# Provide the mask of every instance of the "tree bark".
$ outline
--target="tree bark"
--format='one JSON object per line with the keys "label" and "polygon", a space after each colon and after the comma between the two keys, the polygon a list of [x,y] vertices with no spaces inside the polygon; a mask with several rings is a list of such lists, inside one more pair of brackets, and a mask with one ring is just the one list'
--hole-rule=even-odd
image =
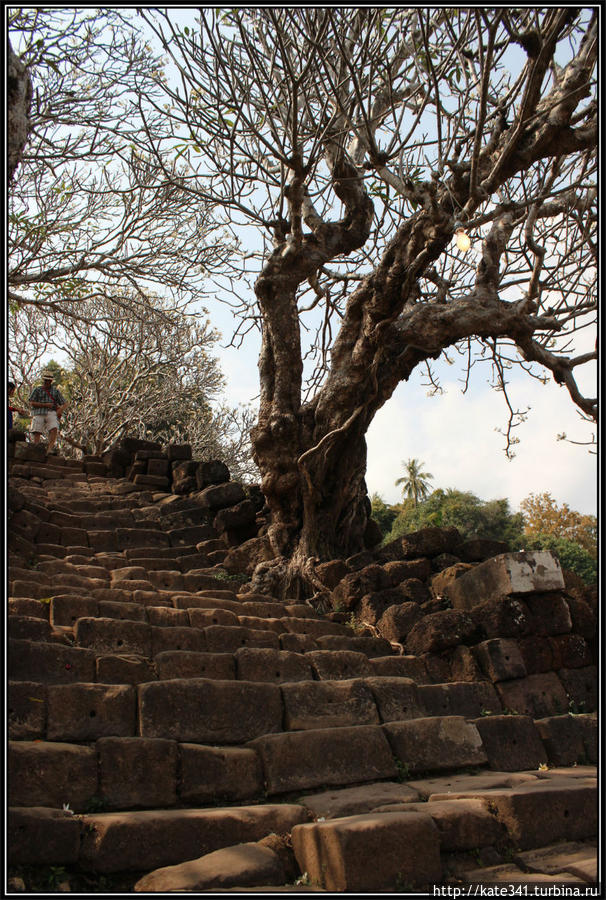
{"label": "tree bark", "polygon": [[28,70],[14,52],[9,39],[8,44],[7,77],[7,158],[8,183],[12,181],[15,172],[22,159],[23,151],[28,139],[30,126],[30,110],[32,98],[32,84]]}

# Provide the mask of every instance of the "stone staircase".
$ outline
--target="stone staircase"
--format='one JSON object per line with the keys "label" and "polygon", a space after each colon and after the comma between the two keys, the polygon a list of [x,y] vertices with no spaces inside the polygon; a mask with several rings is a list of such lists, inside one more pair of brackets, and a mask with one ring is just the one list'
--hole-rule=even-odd
{"label": "stone staircase", "polygon": [[[11,891],[150,892],[188,891],[399,892],[481,884],[597,885],[597,681],[590,626],[580,635],[582,607],[564,592],[548,559],[531,560],[531,583],[516,582],[529,566],[521,553],[445,567],[418,609],[405,634],[390,609],[407,605],[367,589],[374,576],[392,580],[377,592],[420,589],[411,583],[439,555],[417,547],[416,567],[377,555],[344,564],[332,563],[334,612],[322,614],[307,604],[282,602],[251,591],[247,575],[230,574],[221,564],[231,551],[204,490],[186,496],[148,490],[148,482],[109,476],[100,461],[69,461],[29,445],[9,461],[8,780],[8,864]],[[535,630],[509,623],[531,611]],[[350,615],[365,609],[365,631]]]}

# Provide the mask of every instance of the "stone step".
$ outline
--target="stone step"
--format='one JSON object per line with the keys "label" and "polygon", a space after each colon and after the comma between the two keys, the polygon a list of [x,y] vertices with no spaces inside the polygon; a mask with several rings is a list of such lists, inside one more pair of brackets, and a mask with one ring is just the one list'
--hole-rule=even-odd
{"label": "stone step", "polygon": [[[517,854],[514,865],[479,867],[481,855],[498,856],[495,848],[543,847],[565,837],[580,841],[594,837],[597,827],[597,793],[595,779],[554,778],[550,785],[540,778],[532,776],[519,785],[457,795],[447,794],[431,796],[427,802],[404,801],[380,805],[361,813],[329,818],[296,826],[292,832],[292,844],[300,870],[307,872],[310,882],[330,891],[375,891],[415,889],[431,892],[432,885],[465,882],[507,883],[508,875],[512,884],[561,882],[586,884],[596,877],[593,855],[585,845],[573,844],[574,852],[560,854],[559,864],[549,865],[550,853]],[[477,860],[473,869],[456,866],[456,856],[472,850]],[[553,817],[545,833],[539,836],[545,813],[545,803]],[[313,808],[315,798],[304,798]]]}
{"label": "stone step", "polygon": [[130,870],[148,871],[160,866],[174,865],[234,844],[259,840],[271,833],[284,834],[307,820],[308,814],[304,808],[296,804],[264,804],[213,809],[166,809],[85,814],[75,817],[58,809],[12,807],[8,814],[9,863],[19,865],[40,863],[42,855],[47,862],[57,864],[76,863],[85,871],[108,873]]}

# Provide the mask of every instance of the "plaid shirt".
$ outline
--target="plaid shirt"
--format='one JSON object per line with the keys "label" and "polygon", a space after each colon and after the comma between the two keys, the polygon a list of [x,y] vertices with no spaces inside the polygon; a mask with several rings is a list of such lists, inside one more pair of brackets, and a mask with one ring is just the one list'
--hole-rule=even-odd
{"label": "plaid shirt", "polygon": [[35,387],[29,398],[29,403],[33,406],[33,415],[43,415],[51,410],[45,407],[36,406],[36,403],[48,403],[53,400],[56,406],[65,404],[64,399],[58,389],[51,385],[48,392],[41,386]]}

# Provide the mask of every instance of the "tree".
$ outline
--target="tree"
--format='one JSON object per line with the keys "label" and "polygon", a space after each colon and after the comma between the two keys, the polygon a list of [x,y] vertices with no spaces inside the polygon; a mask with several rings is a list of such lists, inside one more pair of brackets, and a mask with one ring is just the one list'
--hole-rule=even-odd
{"label": "tree", "polygon": [[565,503],[560,507],[549,491],[541,494],[532,493],[519,505],[524,517],[524,534],[530,538],[534,538],[541,535],[551,535],[577,544],[590,554],[593,559],[597,559],[597,521],[595,516],[583,515],[573,510]]}
{"label": "tree", "polygon": [[[597,355],[582,339],[594,328],[596,311],[597,11],[577,8],[263,8],[201,9],[195,27],[184,26],[173,10],[140,9],[177,72],[176,82],[161,82],[170,104],[171,137],[155,141],[156,178],[177,183],[165,160],[166,143],[178,137],[185,170],[177,184],[201,200],[221,204],[238,229],[250,224],[264,240],[252,305],[242,283],[235,288],[243,320],[261,325],[259,418],[251,437],[272,519],[268,535],[275,553],[289,559],[287,579],[313,578],[312,560],[346,556],[362,548],[369,510],[365,484],[366,432],[376,412],[417,366],[428,365],[450,347],[463,353],[469,370],[487,363],[506,398],[508,369],[517,364],[536,378],[551,374],[588,419],[596,419],[596,398],[584,395],[577,372]],[[452,242],[459,223],[463,223],[478,250],[472,262]],[[509,407],[508,448],[521,411]],[[303,379],[315,349],[315,368]],[[151,97],[157,115],[164,107]]]}
{"label": "tree", "polygon": [[159,139],[169,125],[148,115],[145,128],[138,108],[153,96],[160,97],[161,61],[145,46],[131,18],[118,9],[46,8],[14,8],[9,11],[9,29],[16,50],[10,66],[28,74],[33,92],[20,164],[9,192],[8,235],[8,295],[12,310],[33,304],[50,316],[70,308],[73,316],[90,300],[119,300],[120,294],[128,288],[131,303],[144,306],[150,291],[160,290],[176,309],[204,300],[208,272],[226,266],[234,244],[212,220],[209,205],[180,188],[176,152],[169,152],[165,164],[172,177],[160,180],[148,169],[148,137]]}
{"label": "tree", "polygon": [[24,148],[28,138],[30,129],[30,112],[32,96],[32,85],[30,76],[27,68],[17,56],[8,39],[7,82],[7,172],[10,183],[21,160]]}
{"label": "tree", "polygon": [[522,543],[524,547],[531,550],[552,550],[559,560],[563,569],[572,571],[576,574],[588,585],[596,584],[597,578],[597,561],[595,555],[593,555],[579,543],[553,533],[536,533],[531,536],[523,536]]}
{"label": "tree", "polygon": [[31,386],[40,367],[40,357],[60,349],[67,358],[68,365],[44,364],[55,371],[56,379],[69,404],[62,421],[61,435],[71,444],[90,453],[101,454],[117,443],[125,434],[163,441],[188,442],[198,456],[223,458],[236,477],[253,476],[247,437],[249,427],[248,412],[216,405],[225,384],[217,362],[211,353],[219,336],[206,321],[169,310],[161,299],[149,296],[145,302],[146,314],[142,317],[126,293],[113,301],[91,300],[81,303],[78,317],[57,313],[51,321],[35,306],[24,307],[11,317],[9,352],[12,373],[17,380]]}
{"label": "tree", "polygon": [[390,532],[392,525],[398,514],[399,507],[390,506],[386,504],[379,494],[375,492],[371,498],[371,513],[372,517],[378,524],[384,537]]}
{"label": "tree", "polygon": [[414,506],[417,506],[419,500],[423,500],[428,496],[429,490],[429,482],[434,477],[429,473],[420,471],[421,467],[424,464],[415,459],[409,459],[406,463],[402,462],[406,471],[406,475],[396,480],[395,486],[402,484],[402,490],[403,496],[413,499]]}
{"label": "tree", "polygon": [[519,549],[523,528],[523,518],[521,514],[511,512],[508,500],[504,498],[488,501],[483,501],[471,492],[465,492],[454,489],[438,489],[416,507],[407,500],[394,522],[387,540],[392,540],[401,535],[429,526],[443,527],[455,526],[465,539],[476,537],[505,541],[513,549]]}

